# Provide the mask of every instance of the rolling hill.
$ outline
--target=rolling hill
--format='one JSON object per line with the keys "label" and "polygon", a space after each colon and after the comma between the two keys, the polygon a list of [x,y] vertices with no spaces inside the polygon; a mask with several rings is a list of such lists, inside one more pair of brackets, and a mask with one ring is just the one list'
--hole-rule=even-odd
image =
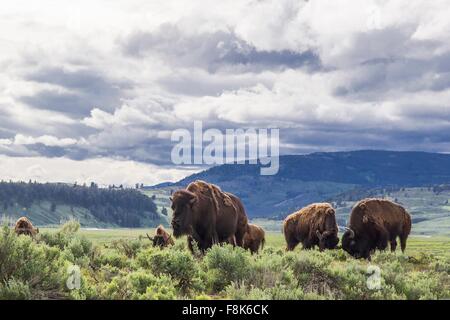
{"label": "rolling hill", "polygon": [[360,151],[325,153],[315,153],[307,155],[289,155],[280,157],[280,169],[278,174],[273,176],[260,176],[259,165],[244,165],[228,164],[214,167],[196,174],[187,177],[175,183],[166,183],[161,187],[151,187],[147,189],[174,189],[181,188],[198,179],[217,184],[225,191],[230,191],[241,197],[245,204],[250,216],[257,217],[268,217],[280,214],[286,214],[308,203],[330,199],[347,191],[363,187],[367,189],[389,186],[406,187],[414,187],[429,186],[450,183],[450,155],[443,154],[419,152],[367,151]]}
{"label": "rolling hill", "polygon": [[153,200],[134,189],[114,188],[100,188],[92,183],[90,187],[57,183],[49,183],[43,184],[32,182],[27,183],[21,182],[2,182],[0,184],[0,222],[12,223],[22,216],[27,216],[35,225],[57,225],[72,218],[78,220],[82,226],[99,227],[131,227],[154,226],[165,220],[157,211],[157,207]]}

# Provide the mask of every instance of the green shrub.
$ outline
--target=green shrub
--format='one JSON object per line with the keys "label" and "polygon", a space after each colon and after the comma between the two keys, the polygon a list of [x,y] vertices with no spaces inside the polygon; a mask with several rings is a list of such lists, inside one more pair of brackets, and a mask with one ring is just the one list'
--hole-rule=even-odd
{"label": "green shrub", "polygon": [[22,282],[13,278],[0,284],[0,300],[24,300],[31,299],[32,295],[31,296],[31,291],[28,284]]}
{"label": "green shrub", "polygon": [[107,299],[117,299],[122,300],[126,299],[143,300],[162,300],[175,299],[177,296],[177,291],[174,283],[170,277],[163,275],[158,277],[144,270],[139,270],[128,274],[123,273],[113,278],[111,282],[105,286],[101,293],[102,298]]}
{"label": "green shrub", "polygon": [[337,281],[336,277],[330,269],[330,265],[333,260],[331,255],[327,252],[310,251],[301,251],[294,260],[290,259],[287,261],[289,266],[292,268],[294,276],[297,280],[298,284],[305,292],[314,293],[326,296],[330,298],[337,298],[339,295],[337,288]]}
{"label": "green shrub", "polygon": [[125,254],[114,251],[108,251],[106,252],[102,252],[98,258],[98,264],[103,265],[108,265],[121,269],[128,267],[129,267],[130,263],[130,262]]}
{"label": "green shrub", "polygon": [[93,247],[91,242],[85,238],[76,236],[72,238],[62,252],[64,257],[68,260],[77,265],[84,266],[88,266]]}
{"label": "green shrub", "polygon": [[148,248],[151,244],[147,240],[145,246],[142,241],[138,240],[131,240],[131,241],[120,239],[121,240],[116,240],[112,241],[111,245],[111,249],[112,248],[124,255],[128,258],[132,258],[136,257],[137,253],[143,248]]}
{"label": "green shrub", "polygon": [[251,259],[250,253],[239,247],[234,248],[230,245],[225,245],[221,246],[214,246],[208,251],[204,258],[203,262],[206,268],[208,285],[212,292],[220,292],[227,286],[234,282],[245,280],[249,276]]}
{"label": "green shrub", "polygon": [[57,232],[44,232],[40,234],[39,241],[52,247],[56,247],[62,250],[67,246],[70,241],[72,237],[66,234],[59,231]]}
{"label": "green shrub", "polygon": [[64,224],[61,228],[61,231],[63,234],[72,235],[78,232],[80,228],[80,223],[76,220],[71,219],[65,223]]}
{"label": "green shrub", "polygon": [[167,250],[153,249],[148,249],[139,253],[137,257],[137,262],[140,267],[148,269],[155,275],[159,275],[163,274],[168,275],[177,282],[178,287],[185,291],[192,289],[196,289],[199,284],[198,273],[199,268],[198,263],[188,251],[182,251],[166,249]]}
{"label": "green shrub", "polygon": [[0,236],[0,267],[0,283],[3,283],[4,288],[18,288],[20,282],[25,285],[30,289],[31,297],[36,297],[46,296],[46,294],[55,295],[64,295],[63,284],[65,280],[65,267],[67,262],[62,258],[59,250],[48,246],[44,244],[37,244],[29,236],[16,236],[14,232],[7,227],[3,227]]}
{"label": "green shrub", "polygon": [[[147,240],[117,240],[105,245],[94,245],[84,237],[78,234],[79,224],[71,220],[55,232],[43,232],[37,240],[27,236],[16,236],[13,230],[7,227],[0,228],[0,299],[45,299],[49,298],[70,299],[210,299],[214,298],[235,299],[280,299],[284,300],[317,299],[450,299],[450,254],[434,254],[416,252],[408,256],[400,253],[376,252],[370,261],[354,259],[342,250],[298,250],[287,253],[283,248],[267,246],[260,254],[253,255],[241,248],[228,245],[214,246],[204,254],[193,255],[189,252],[185,241],[177,241],[174,246],[162,249],[153,247]],[[71,265],[77,265],[81,270],[80,287],[69,291],[66,283]],[[379,278],[373,278],[374,274],[368,273],[374,266],[379,268]],[[371,287],[372,280],[379,281],[379,287]]]}
{"label": "green shrub", "polygon": [[[432,299],[448,299],[450,296],[450,292],[447,285],[447,289],[446,287],[444,277],[440,275],[433,272],[424,272],[414,271],[409,273],[408,273],[396,283],[397,288],[405,295],[407,299],[416,300],[423,299],[427,300]],[[446,279],[448,285],[448,278],[447,280]]]}
{"label": "green shrub", "polygon": [[298,300],[305,299],[306,296],[301,288],[295,286],[278,284],[272,287],[263,288],[259,288],[252,285],[246,285],[243,283],[238,284],[234,282],[226,288],[225,292],[227,297],[237,300]]}

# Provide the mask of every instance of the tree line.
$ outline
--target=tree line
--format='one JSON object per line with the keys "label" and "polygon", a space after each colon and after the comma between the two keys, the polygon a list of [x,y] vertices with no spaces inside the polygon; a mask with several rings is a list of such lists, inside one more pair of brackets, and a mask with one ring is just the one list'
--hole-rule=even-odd
{"label": "tree line", "polygon": [[8,208],[17,204],[25,208],[29,208],[35,203],[42,201],[49,201],[51,204],[51,211],[55,211],[58,205],[67,205],[73,207],[81,207],[89,210],[94,217],[102,222],[115,224],[125,227],[140,227],[143,219],[148,220],[154,220],[158,219],[157,207],[151,199],[135,189],[115,188],[101,188],[93,182],[90,186],[73,184],[55,183],[19,182],[10,182],[0,181],[0,202],[5,212]]}

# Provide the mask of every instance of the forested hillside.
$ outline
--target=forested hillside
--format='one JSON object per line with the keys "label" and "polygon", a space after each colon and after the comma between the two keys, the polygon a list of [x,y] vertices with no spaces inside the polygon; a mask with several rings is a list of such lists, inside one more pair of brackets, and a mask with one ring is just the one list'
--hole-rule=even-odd
{"label": "forested hillside", "polygon": [[59,224],[61,220],[70,217],[76,217],[82,224],[91,226],[106,225],[128,227],[150,226],[160,222],[160,218],[155,203],[148,197],[135,189],[111,188],[99,188],[94,182],[89,186],[71,185],[59,183],[48,183],[44,184],[32,182],[1,182],[0,183],[0,215],[13,219],[24,214],[38,224]]}
{"label": "forested hillside", "polygon": [[259,165],[244,165],[230,164],[217,166],[196,174],[189,176],[174,184],[162,184],[151,189],[174,189],[184,187],[198,178],[219,185],[223,190],[232,192],[239,196],[243,201],[250,217],[271,217],[279,215],[284,216],[310,203],[333,199],[341,194],[349,194],[365,190],[359,196],[364,197],[368,189],[384,188],[389,187],[397,188],[404,187],[429,187],[450,183],[450,155],[446,154],[420,152],[364,151],[358,151],[323,153],[316,153],[305,155],[288,155],[280,157],[280,169],[277,175],[271,176],[261,176]]}

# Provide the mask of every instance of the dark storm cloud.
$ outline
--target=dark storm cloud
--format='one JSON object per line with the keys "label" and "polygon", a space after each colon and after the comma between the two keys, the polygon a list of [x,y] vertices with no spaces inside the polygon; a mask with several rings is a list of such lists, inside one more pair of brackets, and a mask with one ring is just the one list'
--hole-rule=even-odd
{"label": "dark storm cloud", "polygon": [[250,87],[259,84],[264,84],[265,86],[270,88],[273,84],[273,80],[265,79],[260,79],[253,77],[242,77],[237,76],[223,77],[217,77],[213,74],[202,72],[199,73],[192,70],[190,72],[175,74],[163,77],[158,80],[158,83],[168,91],[175,94],[178,94],[194,96],[216,96],[226,91],[235,90],[245,87]]}
{"label": "dark storm cloud", "polygon": [[446,131],[426,131],[407,130],[403,131],[397,130],[386,130],[384,131],[375,129],[361,130],[354,129],[342,130],[342,128],[331,128],[327,131],[310,128],[306,128],[301,131],[289,129],[282,129],[280,133],[283,143],[287,146],[279,148],[282,154],[289,154],[308,153],[320,151],[346,151],[367,149],[416,151],[419,150],[433,152],[441,152],[450,146],[450,139],[446,132],[450,129],[450,125]]}
{"label": "dark storm cloud", "polygon": [[219,31],[194,35],[185,35],[176,25],[164,24],[155,32],[135,32],[122,41],[123,50],[127,55],[144,57],[150,54],[155,54],[175,65],[186,67],[200,67],[214,73],[220,69],[235,69],[243,71],[252,71],[256,72],[269,69],[292,68],[303,68],[310,71],[321,69],[321,62],[319,56],[312,51],[296,52],[287,50],[273,51],[258,50],[253,46],[237,36],[234,32]]}
{"label": "dark storm cloud", "polygon": [[47,110],[51,110],[73,115],[79,117],[88,115],[90,111],[93,107],[92,102],[87,95],[80,94],[66,93],[50,90],[44,90],[34,95],[27,96],[23,96],[19,99],[24,103],[35,108]]}
{"label": "dark storm cloud", "polygon": [[394,92],[399,95],[428,90],[439,92],[450,88],[450,53],[433,54],[433,50],[438,48],[439,43],[427,40],[417,40],[412,37],[417,27],[410,25],[399,25],[399,26],[357,34],[353,41],[354,46],[347,58],[355,61],[354,75],[348,82],[336,87],[333,93],[337,96],[348,97],[369,101],[376,101],[383,100]]}
{"label": "dark storm cloud", "polygon": [[105,110],[113,110],[120,104],[121,98],[125,98],[125,90],[132,87],[132,82],[126,80],[116,81],[109,79],[104,75],[91,70],[68,71],[62,68],[43,68],[26,76],[26,80],[41,83],[56,85],[67,90],[66,93],[56,89],[49,89],[43,90],[34,95],[26,96],[22,96],[20,100],[30,106],[41,109],[52,110],[72,115],[79,118],[89,115],[90,111],[96,106]]}

